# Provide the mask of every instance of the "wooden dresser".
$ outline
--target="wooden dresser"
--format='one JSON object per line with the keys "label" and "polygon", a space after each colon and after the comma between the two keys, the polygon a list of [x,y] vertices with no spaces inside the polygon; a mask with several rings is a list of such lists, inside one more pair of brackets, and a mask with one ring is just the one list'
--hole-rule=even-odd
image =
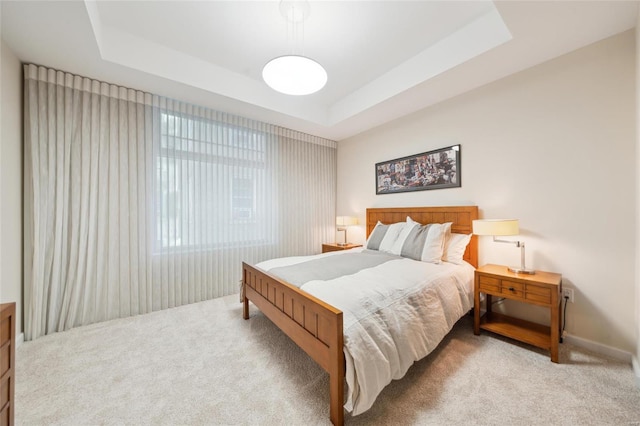
{"label": "wooden dresser", "polygon": [[9,425],[14,425],[14,400],[15,378],[15,318],[16,312],[15,307],[15,303],[0,304],[0,426]]}

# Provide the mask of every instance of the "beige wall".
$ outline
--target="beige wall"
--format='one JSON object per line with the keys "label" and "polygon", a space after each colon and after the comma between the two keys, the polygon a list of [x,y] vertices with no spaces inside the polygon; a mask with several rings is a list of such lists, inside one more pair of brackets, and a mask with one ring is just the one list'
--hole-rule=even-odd
{"label": "beige wall", "polygon": [[[356,214],[363,224],[366,207],[474,204],[479,205],[481,218],[520,218],[521,239],[527,243],[527,266],[563,273],[564,284],[575,288],[575,303],[569,305],[566,331],[571,335],[630,353],[635,352],[637,338],[634,309],[635,215],[635,40],[633,30],[584,48],[341,142],[338,151],[338,215]],[[462,188],[375,196],[374,163],[460,143],[461,147]],[[492,243],[491,238],[480,237],[480,263],[519,264],[519,250],[512,245]],[[515,305],[527,318],[548,322],[548,312]],[[364,230],[362,226],[349,232],[350,241],[364,241]]]}
{"label": "beige wall", "polygon": [[21,64],[17,57],[2,40],[0,47],[1,52],[0,91],[1,116],[0,135],[0,291],[0,302],[17,302],[17,317],[16,330],[18,335],[22,330],[22,192],[22,71]]}

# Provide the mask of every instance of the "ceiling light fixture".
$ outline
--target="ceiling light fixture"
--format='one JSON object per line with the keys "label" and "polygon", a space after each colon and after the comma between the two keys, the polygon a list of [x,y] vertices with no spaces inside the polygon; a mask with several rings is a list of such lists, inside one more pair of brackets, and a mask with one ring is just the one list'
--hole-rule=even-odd
{"label": "ceiling light fixture", "polygon": [[318,62],[303,55],[295,53],[298,39],[304,39],[304,22],[310,14],[310,6],[307,0],[280,0],[280,11],[285,19],[287,26],[287,40],[292,39],[292,54],[277,57],[268,62],[263,69],[262,76],[267,85],[279,92],[290,95],[306,95],[314,93],[323,88],[327,81],[327,72]]}

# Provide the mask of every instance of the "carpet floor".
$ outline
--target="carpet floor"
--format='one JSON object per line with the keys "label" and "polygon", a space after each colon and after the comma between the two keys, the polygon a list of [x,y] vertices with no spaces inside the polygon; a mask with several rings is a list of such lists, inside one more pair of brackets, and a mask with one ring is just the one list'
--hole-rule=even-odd
{"label": "carpet floor", "polygon": [[[244,321],[237,294],[221,298],[144,315],[100,323],[50,335],[22,345],[16,350],[15,421],[19,425],[329,425],[328,375],[253,306],[250,320]],[[347,425],[617,425],[640,424],[640,395],[630,364],[598,355],[565,343],[560,346],[560,364],[551,363],[546,352],[483,332],[479,337],[473,334],[471,316],[464,316],[432,354],[412,366],[404,378],[388,385],[370,410],[358,416],[344,416]]]}

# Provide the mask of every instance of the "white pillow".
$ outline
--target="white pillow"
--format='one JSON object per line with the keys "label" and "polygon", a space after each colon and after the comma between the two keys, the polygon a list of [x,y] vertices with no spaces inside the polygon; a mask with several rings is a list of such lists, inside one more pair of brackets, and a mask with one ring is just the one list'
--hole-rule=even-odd
{"label": "white pillow", "polygon": [[443,261],[455,264],[461,264],[464,262],[463,257],[467,246],[471,240],[472,234],[463,234],[451,233],[449,238],[445,244],[445,248],[442,259]]}
{"label": "white pillow", "polygon": [[444,250],[445,236],[448,230],[450,230],[451,222],[441,224],[433,223],[427,235],[424,248],[422,253],[421,260],[426,262],[439,264],[442,259]]}
{"label": "white pillow", "polygon": [[409,216],[407,216],[406,221],[408,223],[413,223],[421,225],[421,224],[415,221]]}
{"label": "white pillow", "polygon": [[392,249],[396,241],[400,235],[405,226],[406,222],[397,222],[399,223],[390,224],[385,235],[381,242],[379,247],[379,251],[390,253],[392,253]]}

